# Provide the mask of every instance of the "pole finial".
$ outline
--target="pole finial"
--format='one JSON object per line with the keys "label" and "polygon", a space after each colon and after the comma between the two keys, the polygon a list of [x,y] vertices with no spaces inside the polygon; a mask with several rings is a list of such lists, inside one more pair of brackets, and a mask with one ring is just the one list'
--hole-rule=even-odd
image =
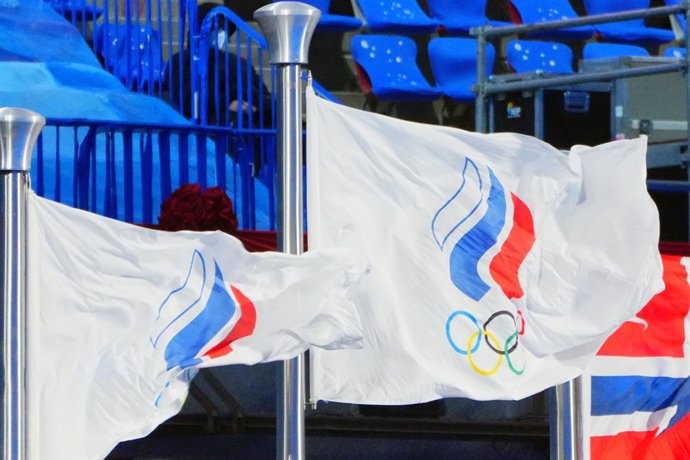
{"label": "pole finial", "polygon": [[10,107],[0,107],[0,171],[29,171],[31,164],[31,155],[38,136],[46,121],[42,115],[26,109]]}
{"label": "pole finial", "polygon": [[298,2],[286,1],[279,1],[265,6],[255,11],[254,16],[260,27],[269,45],[269,59],[271,64],[307,64],[309,47],[312,36],[321,14],[320,10],[310,5]]}

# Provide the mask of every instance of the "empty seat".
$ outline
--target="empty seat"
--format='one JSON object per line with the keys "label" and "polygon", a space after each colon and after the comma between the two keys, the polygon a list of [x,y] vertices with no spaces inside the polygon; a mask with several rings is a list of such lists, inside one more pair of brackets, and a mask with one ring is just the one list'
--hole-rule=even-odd
{"label": "empty seat", "polygon": [[94,48],[104,59],[106,69],[111,72],[130,87],[135,86],[142,87],[146,85],[157,85],[161,83],[165,64],[162,58],[162,46],[160,36],[158,31],[149,26],[128,25],[122,24],[105,23],[97,26],[94,36]]}
{"label": "empty seat", "polygon": [[[471,87],[477,83],[477,40],[471,38],[449,37],[439,37],[430,40],[428,47],[429,58],[436,85],[444,95],[458,102],[470,102],[476,99]],[[486,53],[486,76],[491,75],[495,59],[495,50],[491,44],[487,42]]]}
{"label": "empty seat", "polygon": [[583,49],[583,59],[611,58],[624,57],[647,57],[651,54],[644,48],[639,46],[626,44],[606,43],[587,43]]}
{"label": "empty seat", "polygon": [[687,53],[687,49],[683,47],[668,47],[664,52],[663,56],[665,57],[683,59],[685,58]]}
{"label": "empty seat", "polygon": [[402,102],[407,101],[429,101],[438,98],[441,94],[439,90],[428,82],[419,69],[416,61],[417,55],[417,48],[415,43],[410,37],[395,35],[354,35],[351,40],[351,53],[361,77],[360,84],[364,93],[368,96],[372,95],[379,99]]}
{"label": "empty seat", "polygon": [[561,43],[541,41],[513,40],[506,45],[506,56],[508,64],[512,67],[514,71],[520,73],[538,71],[560,73],[573,73],[573,53],[570,47]]}
{"label": "empty seat", "polygon": [[354,5],[359,11],[360,15],[364,18],[366,29],[370,32],[378,33],[412,35],[417,34],[431,34],[439,28],[439,22],[426,14],[415,0],[356,0]]}
{"label": "empty seat", "polygon": [[498,27],[511,25],[510,23],[491,20],[486,17],[486,10],[487,0],[469,0],[461,2],[454,0],[427,0],[427,5],[432,17],[440,22],[440,26],[443,32],[452,35],[468,35],[471,28],[487,25]]}
{"label": "empty seat", "polygon": [[[352,31],[360,29],[362,27],[362,23],[361,19],[351,16],[329,13],[329,11],[331,0],[301,0],[305,3],[317,8],[322,12],[318,23],[316,27],[316,31],[341,32]],[[273,0],[275,2],[282,0]]]}
{"label": "empty seat", "polygon": [[[539,0],[508,0],[512,19],[516,23],[533,24],[552,21],[578,18],[577,14],[567,0],[551,0],[547,1]],[[594,26],[577,26],[549,31],[537,32],[529,35],[543,37],[551,37],[564,40],[578,40],[591,38],[595,32]]]}
{"label": "empty seat", "polygon": [[[595,26],[597,32],[604,40],[625,43],[654,44],[666,43],[675,40],[675,35],[672,30],[648,27],[644,23],[644,18],[628,20],[611,23],[599,24]],[[632,10],[645,9],[649,7],[650,0],[627,0],[623,2],[619,0],[583,0],[584,7],[589,15],[597,15],[611,13],[618,13]]]}

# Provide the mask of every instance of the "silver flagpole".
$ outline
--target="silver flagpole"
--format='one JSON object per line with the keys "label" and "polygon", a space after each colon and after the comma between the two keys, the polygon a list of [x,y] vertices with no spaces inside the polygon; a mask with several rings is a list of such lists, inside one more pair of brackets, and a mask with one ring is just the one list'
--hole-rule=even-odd
{"label": "silver flagpole", "polygon": [[[312,6],[297,2],[280,1],[263,7],[255,11],[254,15],[268,43],[270,64],[276,69],[278,78],[277,116],[278,198],[278,250],[290,254],[302,254],[303,244],[302,121],[301,67],[308,63],[308,51],[312,35],[320,16],[320,11]],[[304,355],[300,356],[283,363],[282,382],[282,392],[278,390],[276,443],[277,449],[276,457],[286,459],[304,459],[304,443],[305,376]]]}
{"label": "silver flagpole", "polygon": [[26,273],[26,247],[27,223],[26,204],[29,187],[29,173],[33,148],[40,131],[45,124],[44,117],[28,110],[15,108],[0,108],[0,178],[2,185],[2,226],[0,234],[3,268],[2,281],[3,313],[3,458],[17,460],[28,458],[27,428],[28,424],[27,410],[26,349],[27,334],[26,321],[26,298],[27,294]]}
{"label": "silver flagpole", "polygon": [[570,451],[572,460],[583,460],[583,445],[584,441],[583,437],[582,402],[582,375],[570,381],[569,390],[569,406],[570,442]]}
{"label": "silver flagpole", "polygon": [[581,377],[577,377],[569,382],[559,385],[555,388],[556,402],[556,452],[555,458],[558,460],[584,460],[584,442],[582,426],[582,410],[581,406],[582,402]]}

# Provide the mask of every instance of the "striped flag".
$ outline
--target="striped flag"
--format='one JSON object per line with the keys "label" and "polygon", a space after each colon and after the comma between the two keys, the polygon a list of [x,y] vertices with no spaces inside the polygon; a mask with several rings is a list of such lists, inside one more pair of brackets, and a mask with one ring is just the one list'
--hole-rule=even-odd
{"label": "striped flag", "polygon": [[589,431],[590,443],[589,447],[592,460],[661,459],[690,459],[690,340],[687,335],[690,309],[690,257],[662,255],[666,289],[654,297],[634,319],[626,322],[612,334],[600,349],[588,371],[590,378],[585,380],[584,393],[590,395],[592,404],[585,404],[583,409],[590,414],[586,419],[585,429]]}

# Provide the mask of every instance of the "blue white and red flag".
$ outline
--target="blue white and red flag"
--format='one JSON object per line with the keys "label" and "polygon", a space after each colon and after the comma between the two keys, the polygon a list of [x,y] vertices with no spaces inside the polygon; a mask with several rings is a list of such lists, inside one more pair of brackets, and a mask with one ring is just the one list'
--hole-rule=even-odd
{"label": "blue white and red flag", "polygon": [[145,436],[182,408],[192,379],[199,368],[232,364],[248,364],[287,359],[313,346],[331,348],[357,346],[361,338],[360,318],[348,296],[349,287],[358,280],[367,263],[343,250],[311,252],[298,256],[276,253],[248,253],[239,240],[220,232],[166,232],[147,229],[78,210],[30,194],[28,206],[28,264],[29,382],[32,459],[81,459],[104,458],[118,442]]}
{"label": "blue white and red flag", "polygon": [[313,399],[372,404],[412,404],[452,396],[482,400],[523,398],[578,376],[603,342],[623,322],[634,315],[662,288],[658,212],[646,189],[646,139],[623,140],[593,147],[575,146],[566,154],[535,138],[511,133],[479,134],[453,128],[408,122],[331,103],[309,93],[307,99],[309,248],[341,246],[359,251],[370,260],[371,271],[354,290],[363,324],[364,334],[362,350],[313,351]]}
{"label": "blue white and red flag", "polygon": [[626,322],[608,338],[595,357],[588,372],[590,376],[585,382],[584,394],[591,394],[591,404],[585,404],[585,411],[589,411],[586,426],[590,436],[589,448],[592,460],[663,459],[690,459],[690,340],[688,336],[690,320],[690,258],[677,255],[663,255],[665,290],[658,294],[640,311],[635,319]]}

